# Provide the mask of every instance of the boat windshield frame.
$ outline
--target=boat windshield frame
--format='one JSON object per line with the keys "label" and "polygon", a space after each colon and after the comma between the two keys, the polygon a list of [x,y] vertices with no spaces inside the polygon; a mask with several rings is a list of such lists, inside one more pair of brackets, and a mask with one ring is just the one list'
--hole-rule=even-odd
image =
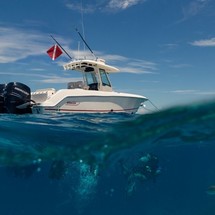
{"label": "boat windshield frame", "polygon": [[101,81],[102,86],[107,86],[111,87],[111,84],[106,71],[104,70],[106,69],[99,68],[99,73]]}
{"label": "boat windshield frame", "polygon": [[99,74],[95,71],[95,68],[89,67],[87,67],[84,72],[84,80],[87,86],[89,87],[88,90],[99,90],[99,86],[100,80]]}
{"label": "boat windshield frame", "polygon": [[85,76],[86,82],[87,85],[94,84],[98,84],[98,78],[95,72],[96,71],[92,71],[88,72],[84,72]]}

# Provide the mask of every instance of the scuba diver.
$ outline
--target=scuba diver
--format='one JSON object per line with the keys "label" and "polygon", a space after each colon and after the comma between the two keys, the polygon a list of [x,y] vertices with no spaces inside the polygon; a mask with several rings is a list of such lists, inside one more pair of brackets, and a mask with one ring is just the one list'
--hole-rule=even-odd
{"label": "scuba diver", "polygon": [[157,176],[161,173],[161,169],[160,169],[158,157],[150,153],[146,153],[148,154],[139,157],[133,166],[129,167],[125,165],[122,161],[120,161],[121,167],[122,165],[123,172],[127,177],[127,185],[126,190],[128,194],[129,194],[133,193],[136,189],[137,184],[139,181],[142,182],[146,181],[151,180],[155,182]]}

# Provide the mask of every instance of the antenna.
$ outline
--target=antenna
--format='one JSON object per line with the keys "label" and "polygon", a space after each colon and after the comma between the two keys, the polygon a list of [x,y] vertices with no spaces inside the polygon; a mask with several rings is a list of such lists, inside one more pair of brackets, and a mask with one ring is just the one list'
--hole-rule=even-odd
{"label": "antenna", "polygon": [[93,57],[97,59],[97,58],[93,52],[92,50],[87,43],[85,39],[84,24],[84,17],[83,12],[84,14],[83,5],[83,0],[81,0],[81,24],[83,37],[81,34],[76,27],[76,29],[75,29],[79,35],[84,44],[84,52],[85,50],[85,46],[87,46],[87,47],[93,56]]}
{"label": "antenna", "polygon": [[50,35],[53,40],[57,43],[67,56],[72,60],[72,58],[68,53],[61,45],[52,35]]}
{"label": "antenna", "polygon": [[78,41],[78,58],[79,60],[80,47],[80,41]]}
{"label": "antenna", "polygon": [[76,30],[82,40],[92,54],[96,59],[96,57],[94,53],[85,40],[81,34],[76,27]]}
{"label": "antenna", "polygon": [[[83,0],[81,0],[81,24],[82,28],[83,38],[85,38],[84,24],[84,17],[83,12],[84,14],[83,5]],[[85,43],[83,49],[84,47],[84,52],[85,50]]]}

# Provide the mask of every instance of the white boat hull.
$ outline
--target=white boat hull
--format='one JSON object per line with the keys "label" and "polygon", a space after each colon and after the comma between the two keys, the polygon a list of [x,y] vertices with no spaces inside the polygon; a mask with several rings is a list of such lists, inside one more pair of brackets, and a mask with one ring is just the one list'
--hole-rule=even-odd
{"label": "white boat hull", "polygon": [[147,98],[138,95],[123,93],[112,92],[90,91],[85,90],[81,89],[66,89],[58,91],[48,99],[41,103],[33,105],[32,112],[37,114],[52,113],[56,112],[79,113],[102,113],[117,112],[136,113],[139,108],[143,102],[147,100]]}

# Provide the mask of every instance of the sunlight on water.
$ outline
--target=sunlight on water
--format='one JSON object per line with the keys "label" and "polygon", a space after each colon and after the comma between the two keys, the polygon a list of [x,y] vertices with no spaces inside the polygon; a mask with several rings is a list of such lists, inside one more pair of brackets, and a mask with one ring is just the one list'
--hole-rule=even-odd
{"label": "sunlight on water", "polygon": [[84,200],[89,199],[94,193],[95,195],[96,190],[97,180],[96,170],[94,170],[88,165],[82,162],[81,161],[78,165],[77,163],[77,168],[79,168],[79,183],[78,187],[76,191],[78,196],[79,196],[79,199]]}
{"label": "sunlight on water", "polygon": [[89,165],[85,163],[84,164],[83,161],[75,162],[65,164],[67,165],[64,176],[61,179],[60,185],[62,190],[63,190],[63,195],[66,199],[58,205],[58,208],[60,208],[71,205],[79,212],[77,213],[82,213],[95,197],[97,192],[98,176],[98,167],[93,168]]}

